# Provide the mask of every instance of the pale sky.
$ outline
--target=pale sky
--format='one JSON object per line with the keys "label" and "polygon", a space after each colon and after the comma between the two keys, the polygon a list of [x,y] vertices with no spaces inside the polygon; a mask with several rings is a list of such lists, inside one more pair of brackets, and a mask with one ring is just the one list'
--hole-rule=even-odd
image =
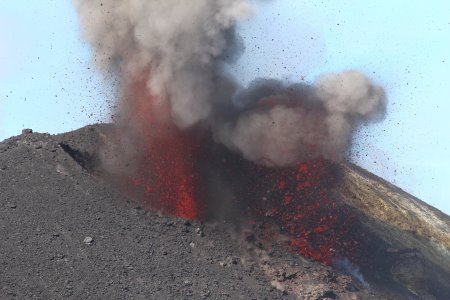
{"label": "pale sky", "polygon": [[[361,129],[355,141],[353,161],[427,202],[450,214],[450,137],[448,133],[450,108],[450,1],[387,0],[369,1],[343,0],[281,0],[277,1],[254,1],[258,4],[256,16],[252,20],[239,24],[239,30],[247,50],[232,71],[245,83],[256,77],[270,77],[311,82],[320,74],[355,69],[363,71],[374,81],[384,87],[389,98],[388,115],[382,123]],[[56,133],[72,130],[91,123],[108,120],[108,108],[115,95],[115,86],[96,73],[89,63],[90,48],[80,40],[76,15],[70,0],[44,0],[38,1],[16,0],[0,0],[0,140],[20,133],[22,128],[32,128],[36,131]]]}

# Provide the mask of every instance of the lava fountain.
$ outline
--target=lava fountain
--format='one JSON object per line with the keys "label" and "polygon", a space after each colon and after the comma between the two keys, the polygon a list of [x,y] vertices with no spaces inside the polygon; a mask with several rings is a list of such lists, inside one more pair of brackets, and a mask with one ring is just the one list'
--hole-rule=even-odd
{"label": "lava fountain", "polygon": [[[120,123],[134,127],[133,132],[139,134],[139,138],[134,141],[138,142],[133,146],[137,152],[130,159],[137,161],[135,169],[126,176],[126,190],[133,191],[132,197],[139,199],[149,208],[188,219],[198,219],[203,213],[202,205],[200,201],[199,189],[200,181],[198,170],[198,164],[201,157],[200,135],[192,131],[182,131],[173,124],[167,116],[167,107],[158,103],[145,87],[145,82],[140,80],[131,85],[127,92],[127,113],[122,116]],[[130,128],[120,128],[119,137],[123,136]],[[124,120],[128,116],[132,116],[131,120]],[[130,190],[130,185],[137,187]]]}

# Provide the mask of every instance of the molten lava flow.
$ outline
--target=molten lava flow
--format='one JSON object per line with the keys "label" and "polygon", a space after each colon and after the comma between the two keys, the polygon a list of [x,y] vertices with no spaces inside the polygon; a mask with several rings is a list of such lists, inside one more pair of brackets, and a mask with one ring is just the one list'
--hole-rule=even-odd
{"label": "molten lava flow", "polygon": [[196,219],[200,217],[203,211],[198,198],[199,177],[195,163],[198,161],[199,145],[197,138],[188,132],[181,132],[170,120],[170,115],[166,104],[157,102],[148,92],[143,81],[140,81],[131,86],[126,102],[126,110],[130,117],[128,123],[135,128],[132,132],[137,132],[139,137],[132,139],[139,141],[132,147],[137,147],[136,157],[139,163],[136,170],[128,178],[128,183],[138,188],[137,194],[139,198],[143,199],[145,204],[154,209],[188,219]]}

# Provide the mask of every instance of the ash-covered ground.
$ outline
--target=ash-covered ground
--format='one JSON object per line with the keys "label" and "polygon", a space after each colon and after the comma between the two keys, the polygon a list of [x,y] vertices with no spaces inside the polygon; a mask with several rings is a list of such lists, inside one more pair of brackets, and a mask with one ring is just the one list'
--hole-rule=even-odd
{"label": "ash-covered ground", "polygon": [[334,268],[290,252],[281,239],[265,242],[259,239],[258,224],[254,224],[243,230],[237,230],[233,224],[222,222],[203,223],[179,219],[144,210],[140,204],[122,194],[99,174],[90,171],[90,164],[95,163],[95,152],[99,139],[110,130],[109,125],[94,125],[69,133],[55,136],[28,132],[0,143],[0,299],[422,299],[437,299],[430,294],[419,294],[400,288],[394,284],[381,287],[368,284]]}

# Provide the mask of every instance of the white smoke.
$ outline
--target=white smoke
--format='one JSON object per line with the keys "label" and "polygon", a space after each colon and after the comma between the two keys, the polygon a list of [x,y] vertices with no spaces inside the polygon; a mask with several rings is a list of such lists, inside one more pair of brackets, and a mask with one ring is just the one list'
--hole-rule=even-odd
{"label": "white smoke", "polygon": [[365,287],[370,289],[370,286],[362,274],[359,267],[355,265],[346,257],[342,258],[337,258],[333,263],[337,268],[350,275]]}
{"label": "white smoke", "polygon": [[137,78],[145,76],[148,90],[162,105],[169,105],[171,120],[181,129],[189,128],[200,122],[206,123],[213,133],[215,140],[240,153],[246,158],[260,164],[271,166],[288,166],[304,160],[318,157],[339,160],[347,154],[354,130],[361,123],[380,120],[385,112],[385,95],[383,89],[371,83],[367,77],[355,70],[320,77],[315,86],[296,84],[289,86],[274,80],[259,80],[246,89],[241,88],[222,72],[225,57],[233,54],[236,43],[234,32],[236,22],[252,14],[252,7],[247,0],[192,0],[188,1],[172,0],[73,0],[78,11],[84,36],[91,44],[95,51],[94,59],[101,70],[117,72],[125,86]]}

